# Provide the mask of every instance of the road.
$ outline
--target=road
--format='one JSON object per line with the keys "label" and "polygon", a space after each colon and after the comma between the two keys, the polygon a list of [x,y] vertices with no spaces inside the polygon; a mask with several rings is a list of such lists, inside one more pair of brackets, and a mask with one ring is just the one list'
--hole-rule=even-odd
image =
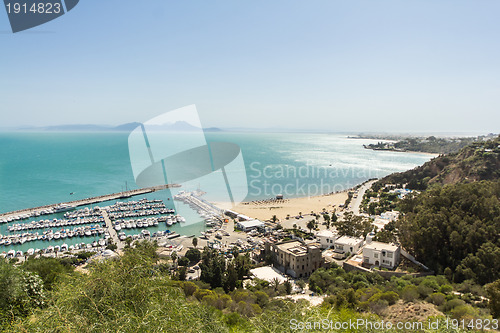
{"label": "road", "polygon": [[360,187],[356,193],[357,193],[357,198],[353,197],[350,206],[352,208],[348,209],[353,212],[356,216],[360,214],[360,206],[363,199],[363,197],[365,193],[377,180],[372,180],[367,182]]}

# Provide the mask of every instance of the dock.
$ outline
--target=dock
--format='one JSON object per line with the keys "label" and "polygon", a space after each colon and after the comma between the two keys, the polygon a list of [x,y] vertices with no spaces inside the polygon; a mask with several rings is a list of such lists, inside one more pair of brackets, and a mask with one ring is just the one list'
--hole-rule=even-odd
{"label": "dock", "polygon": [[117,246],[117,250],[123,250],[124,246],[123,242],[121,242],[116,231],[113,226],[113,224],[106,210],[104,209],[100,209],[100,211],[105,221],[106,227],[110,236],[113,241]]}
{"label": "dock", "polygon": [[33,208],[29,208],[0,214],[0,218],[8,218],[13,216],[17,216],[26,214],[30,215],[38,212],[39,213],[46,210],[51,209],[55,209],[62,205],[66,205],[76,207],[88,205],[107,201],[112,200],[120,199],[154,192],[170,188],[181,187],[177,184],[167,184],[158,186],[137,189],[104,195],[88,198],[61,203],[52,204]]}

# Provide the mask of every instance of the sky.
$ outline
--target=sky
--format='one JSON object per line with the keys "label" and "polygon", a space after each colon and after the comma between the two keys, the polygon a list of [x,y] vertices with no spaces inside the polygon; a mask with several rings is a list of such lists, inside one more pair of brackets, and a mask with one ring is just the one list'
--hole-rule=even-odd
{"label": "sky", "polygon": [[41,126],[68,124],[98,124],[117,125],[135,121],[143,122],[170,110],[192,104],[196,104],[203,127],[238,128],[291,128],[322,131],[459,132],[487,133],[500,131],[500,2],[495,0],[350,1],[330,0],[174,1],[82,0],[72,11],[46,24],[14,35],[11,31],[6,12],[0,7],[0,127]]}

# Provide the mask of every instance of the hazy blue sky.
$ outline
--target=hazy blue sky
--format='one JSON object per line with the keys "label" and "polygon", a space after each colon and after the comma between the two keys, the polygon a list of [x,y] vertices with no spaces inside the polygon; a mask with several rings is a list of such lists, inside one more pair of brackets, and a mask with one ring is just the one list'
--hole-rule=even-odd
{"label": "hazy blue sky", "polygon": [[1,127],[10,126],[91,123],[116,125],[134,121],[144,121],[168,110],[196,103],[204,126],[233,127],[274,127],[316,129],[342,131],[446,131],[499,132],[500,126],[500,0],[403,1],[267,0],[228,1],[174,1],[82,0],[71,12],[51,22],[28,31],[12,35],[5,10],[0,9],[0,99]]}

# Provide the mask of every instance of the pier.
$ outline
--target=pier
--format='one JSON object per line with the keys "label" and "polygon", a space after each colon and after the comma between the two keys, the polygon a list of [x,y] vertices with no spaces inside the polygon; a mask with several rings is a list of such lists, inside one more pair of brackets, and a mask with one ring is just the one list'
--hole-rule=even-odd
{"label": "pier", "polygon": [[0,214],[0,218],[7,218],[15,216],[26,215],[33,215],[37,213],[41,213],[47,210],[55,210],[62,205],[76,207],[98,203],[107,201],[112,200],[120,199],[154,192],[170,188],[181,187],[177,184],[167,184],[163,185],[132,190],[109,194],[67,202],[48,205],[33,208],[29,208],[5,213]]}
{"label": "pier", "polygon": [[104,209],[100,209],[100,213],[101,212],[105,222],[106,226],[111,238],[113,241],[117,246],[117,250],[122,250],[124,246],[123,241],[122,243],[118,237],[116,230],[113,228],[113,224],[109,217],[108,212]]}

